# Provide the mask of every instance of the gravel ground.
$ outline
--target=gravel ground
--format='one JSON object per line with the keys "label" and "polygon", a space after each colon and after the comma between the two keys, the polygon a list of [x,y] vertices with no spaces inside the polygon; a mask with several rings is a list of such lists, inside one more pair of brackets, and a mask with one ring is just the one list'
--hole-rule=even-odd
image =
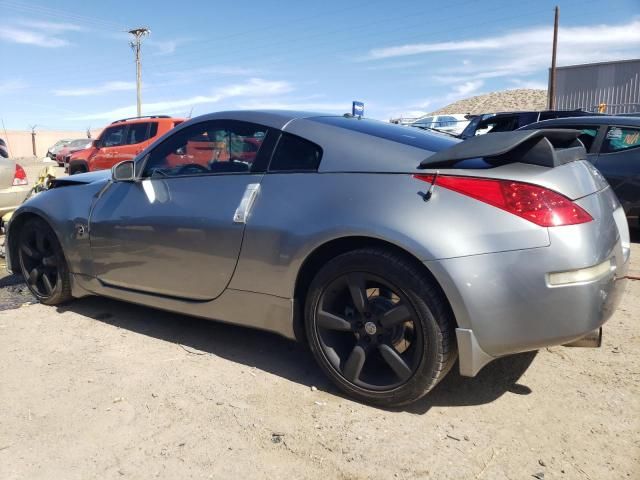
{"label": "gravel ground", "polygon": [[[305,347],[270,334],[186,317],[99,298],[87,298],[60,308],[30,305],[0,311],[0,463],[0,479],[175,478],[371,478],[502,479],[549,478],[574,479],[640,479],[640,337],[638,333],[640,281],[629,281],[623,304],[606,326],[601,349],[555,348],[500,359],[486,367],[475,379],[462,378],[454,370],[428,397],[403,410],[380,410],[345,399],[323,378]],[[8,292],[8,288],[21,289],[10,276],[0,280],[0,303],[12,298],[14,308],[31,300],[26,293]],[[640,275],[640,245],[633,244],[634,275]]]}

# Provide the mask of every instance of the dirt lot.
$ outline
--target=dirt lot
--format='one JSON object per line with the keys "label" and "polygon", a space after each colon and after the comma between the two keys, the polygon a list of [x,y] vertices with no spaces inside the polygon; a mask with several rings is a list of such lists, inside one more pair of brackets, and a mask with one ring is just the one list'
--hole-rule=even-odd
{"label": "dirt lot", "polygon": [[[304,347],[272,335],[97,298],[83,299],[63,308],[23,304],[31,299],[10,277],[0,281],[0,321],[0,479],[168,478],[345,478],[524,479],[528,478],[595,479],[640,479],[640,281],[629,281],[623,305],[606,326],[602,349],[553,348],[497,360],[473,379],[462,378],[454,371],[426,398],[407,409],[392,411],[373,408],[343,398],[321,375]],[[634,273],[640,275],[640,244],[633,245]]]}

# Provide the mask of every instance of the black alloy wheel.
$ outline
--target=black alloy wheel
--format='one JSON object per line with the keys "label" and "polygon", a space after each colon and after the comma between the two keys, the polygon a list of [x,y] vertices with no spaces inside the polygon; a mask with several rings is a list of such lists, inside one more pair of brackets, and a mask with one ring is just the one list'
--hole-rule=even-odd
{"label": "black alloy wheel", "polygon": [[311,350],[319,364],[335,384],[349,394],[369,403],[384,406],[394,406],[409,403],[421,397],[437,384],[452,366],[456,356],[453,328],[454,321],[447,303],[429,276],[404,255],[373,249],[362,249],[341,255],[328,262],[317,274],[309,289],[306,307],[306,331]]}
{"label": "black alloy wheel", "polygon": [[323,353],[335,369],[348,381],[360,387],[372,390],[390,390],[406,382],[415,372],[424,350],[419,324],[415,320],[417,315],[412,306],[400,291],[381,278],[366,272],[353,272],[338,277],[325,288],[316,310],[316,326]]}
{"label": "black alloy wheel", "polygon": [[23,276],[28,287],[33,294],[40,302],[51,305],[62,303],[71,298],[68,268],[62,250],[53,230],[42,219],[34,218],[27,221],[22,227],[19,234],[18,257]]}

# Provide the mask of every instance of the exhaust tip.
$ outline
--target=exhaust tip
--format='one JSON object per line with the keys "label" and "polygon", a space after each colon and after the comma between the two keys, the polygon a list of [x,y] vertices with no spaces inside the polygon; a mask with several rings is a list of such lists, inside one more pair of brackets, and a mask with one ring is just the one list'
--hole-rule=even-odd
{"label": "exhaust tip", "polygon": [[584,336],[578,339],[564,345],[564,346],[569,347],[595,348],[600,348],[602,341],[602,326],[600,328],[593,330]]}

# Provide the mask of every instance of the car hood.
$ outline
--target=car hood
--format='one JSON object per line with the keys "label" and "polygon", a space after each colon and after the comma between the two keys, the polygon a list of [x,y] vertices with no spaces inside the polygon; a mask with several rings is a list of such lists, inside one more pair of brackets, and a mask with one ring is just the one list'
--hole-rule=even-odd
{"label": "car hood", "polygon": [[80,185],[84,185],[111,179],[111,170],[101,170],[103,171],[92,172],[68,176],[54,179],[50,184],[50,188],[54,188],[66,186]]}

